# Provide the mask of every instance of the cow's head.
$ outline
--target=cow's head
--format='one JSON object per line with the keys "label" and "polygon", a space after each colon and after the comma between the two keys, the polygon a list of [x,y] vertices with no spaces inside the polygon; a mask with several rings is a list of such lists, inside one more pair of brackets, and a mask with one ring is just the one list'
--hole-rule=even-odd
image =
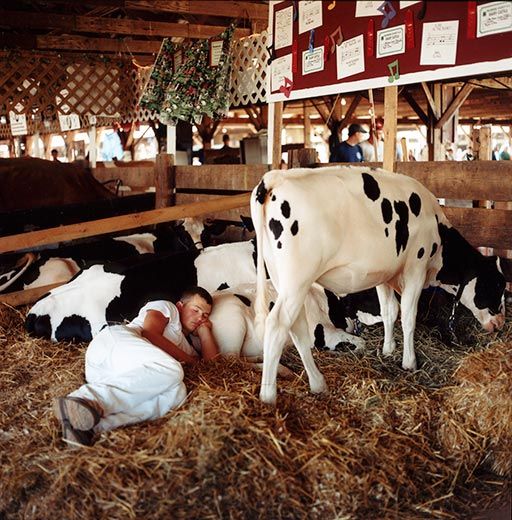
{"label": "cow's head", "polygon": [[478,271],[478,275],[471,279],[465,286],[460,299],[461,303],[469,309],[482,325],[485,330],[492,332],[496,329],[501,329],[505,321],[505,279],[503,275],[498,257],[494,256],[490,257],[482,257]]}

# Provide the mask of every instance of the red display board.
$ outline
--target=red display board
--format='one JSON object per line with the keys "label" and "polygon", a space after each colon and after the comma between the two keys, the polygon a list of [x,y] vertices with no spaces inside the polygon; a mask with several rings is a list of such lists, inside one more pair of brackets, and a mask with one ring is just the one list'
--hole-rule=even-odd
{"label": "red display board", "polygon": [[512,70],[512,2],[491,2],[423,1],[417,2],[383,1],[379,2],[321,1],[310,2],[285,0],[274,4],[270,11],[270,26],[273,32],[272,61],[269,75],[271,83],[269,101],[296,99],[398,85]]}

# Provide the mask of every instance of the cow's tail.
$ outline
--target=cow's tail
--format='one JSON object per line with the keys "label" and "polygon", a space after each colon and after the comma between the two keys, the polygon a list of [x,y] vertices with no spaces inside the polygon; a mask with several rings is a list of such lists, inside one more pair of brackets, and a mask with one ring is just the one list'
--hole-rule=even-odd
{"label": "cow's tail", "polygon": [[0,286],[0,292],[4,291],[12,285],[17,279],[21,277],[31,264],[38,259],[37,255],[31,252],[28,252],[19,259],[14,267],[14,270],[19,268],[19,271],[8,280]]}
{"label": "cow's tail", "polygon": [[265,320],[268,312],[266,290],[266,272],[264,260],[264,236],[265,231],[264,222],[266,191],[264,187],[264,178],[261,182],[253,191],[251,195],[251,213],[256,235],[256,245],[257,257],[256,268],[257,272],[256,283],[255,314],[255,330],[259,339],[263,342],[265,324]]}

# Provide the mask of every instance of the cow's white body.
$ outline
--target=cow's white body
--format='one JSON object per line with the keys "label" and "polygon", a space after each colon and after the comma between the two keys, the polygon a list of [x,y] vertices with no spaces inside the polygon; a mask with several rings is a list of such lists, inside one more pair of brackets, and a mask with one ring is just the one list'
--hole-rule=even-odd
{"label": "cow's white body", "polygon": [[[350,293],[377,286],[385,332],[383,354],[390,354],[394,349],[393,328],[398,312],[398,305],[393,290],[401,294],[402,322],[404,337],[403,368],[414,369],[416,365],[413,342],[417,304],[422,288],[433,281],[442,264],[438,221],[446,221],[433,195],[412,178],[379,170],[371,173],[364,167],[330,167],[314,170],[269,171],[263,178],[259,186],[252,191],[251,212],[257,235],[258,263],[258,295],[256,307],[261,326],[266,312],[263,259],[279,295],[264,324],[264,366],[260,398],[272,404],[276,398],[276,368],[289,332],[298,349],[308,374],[311,390],[316,393],[325,390],[325,380],[314,363],[310,349],[311,341],[304,317],[304,300],[313,283],[317,282],[337,294]],[[421,202],[419,215],[415,215],[409,206],[416,206],[417,196]],[[391,214],[382,207],[384,198],[389,201]]]}

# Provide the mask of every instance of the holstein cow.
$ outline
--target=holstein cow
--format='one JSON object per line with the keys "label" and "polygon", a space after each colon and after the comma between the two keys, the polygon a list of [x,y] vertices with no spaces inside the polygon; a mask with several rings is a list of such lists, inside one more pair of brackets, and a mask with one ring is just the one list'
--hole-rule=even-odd
{"label": "holstein cow", "polygon": [[81,270],[91,266],[109,261],[116,261],[141,254],[150,253],[185,251],[195,247],[200,250],[203,248],[203,236],[205,232],[205,227],[202,221],[197,219],[187,219],[170,228],[166,227],[159,228],[153,233],[138,233],[125,236],[113,237],[102,237],[84,242],[26,254],[18,261],[17,265],[9,265],[6,261],[3,271],[0,275],[0,292],[24,290],[51,284],[67,282]]}
{"label": "holstein cow", "polygon": [[[369,168],[348,166],[267,172],[251,195],[251,212],[256,231],[258,248],[256,319],[258,330],[264,331],[264,365],[260,395],[263,402],[274,403],[276,399],[276,369],[289,333],[300,354],[308,375],[311,391],[317,393],[326,390],[325,379],[314,363],[303,303],[311,286],[316,282],[336,294],[348,294],[376,286],[384,325],[383,354],[388,355],[394,351],[393,327],[398,314],[398,304],[394,292],[401,294],[401,318],[404,338],[403,369],[416,369],[413,340],[418,300],[423,287],[440,282],[435,278],[444,271],[453,273],[453,285],[468,279],[464,289],[469,299],[477,303],[479,320],[489,332],[504,325],[504,279],[496,258],[484,260],[451,226],[442,212],[435,197],[422,185],[410,177]],[[265,265],[279,296],[269,314],[265,295]]]}

